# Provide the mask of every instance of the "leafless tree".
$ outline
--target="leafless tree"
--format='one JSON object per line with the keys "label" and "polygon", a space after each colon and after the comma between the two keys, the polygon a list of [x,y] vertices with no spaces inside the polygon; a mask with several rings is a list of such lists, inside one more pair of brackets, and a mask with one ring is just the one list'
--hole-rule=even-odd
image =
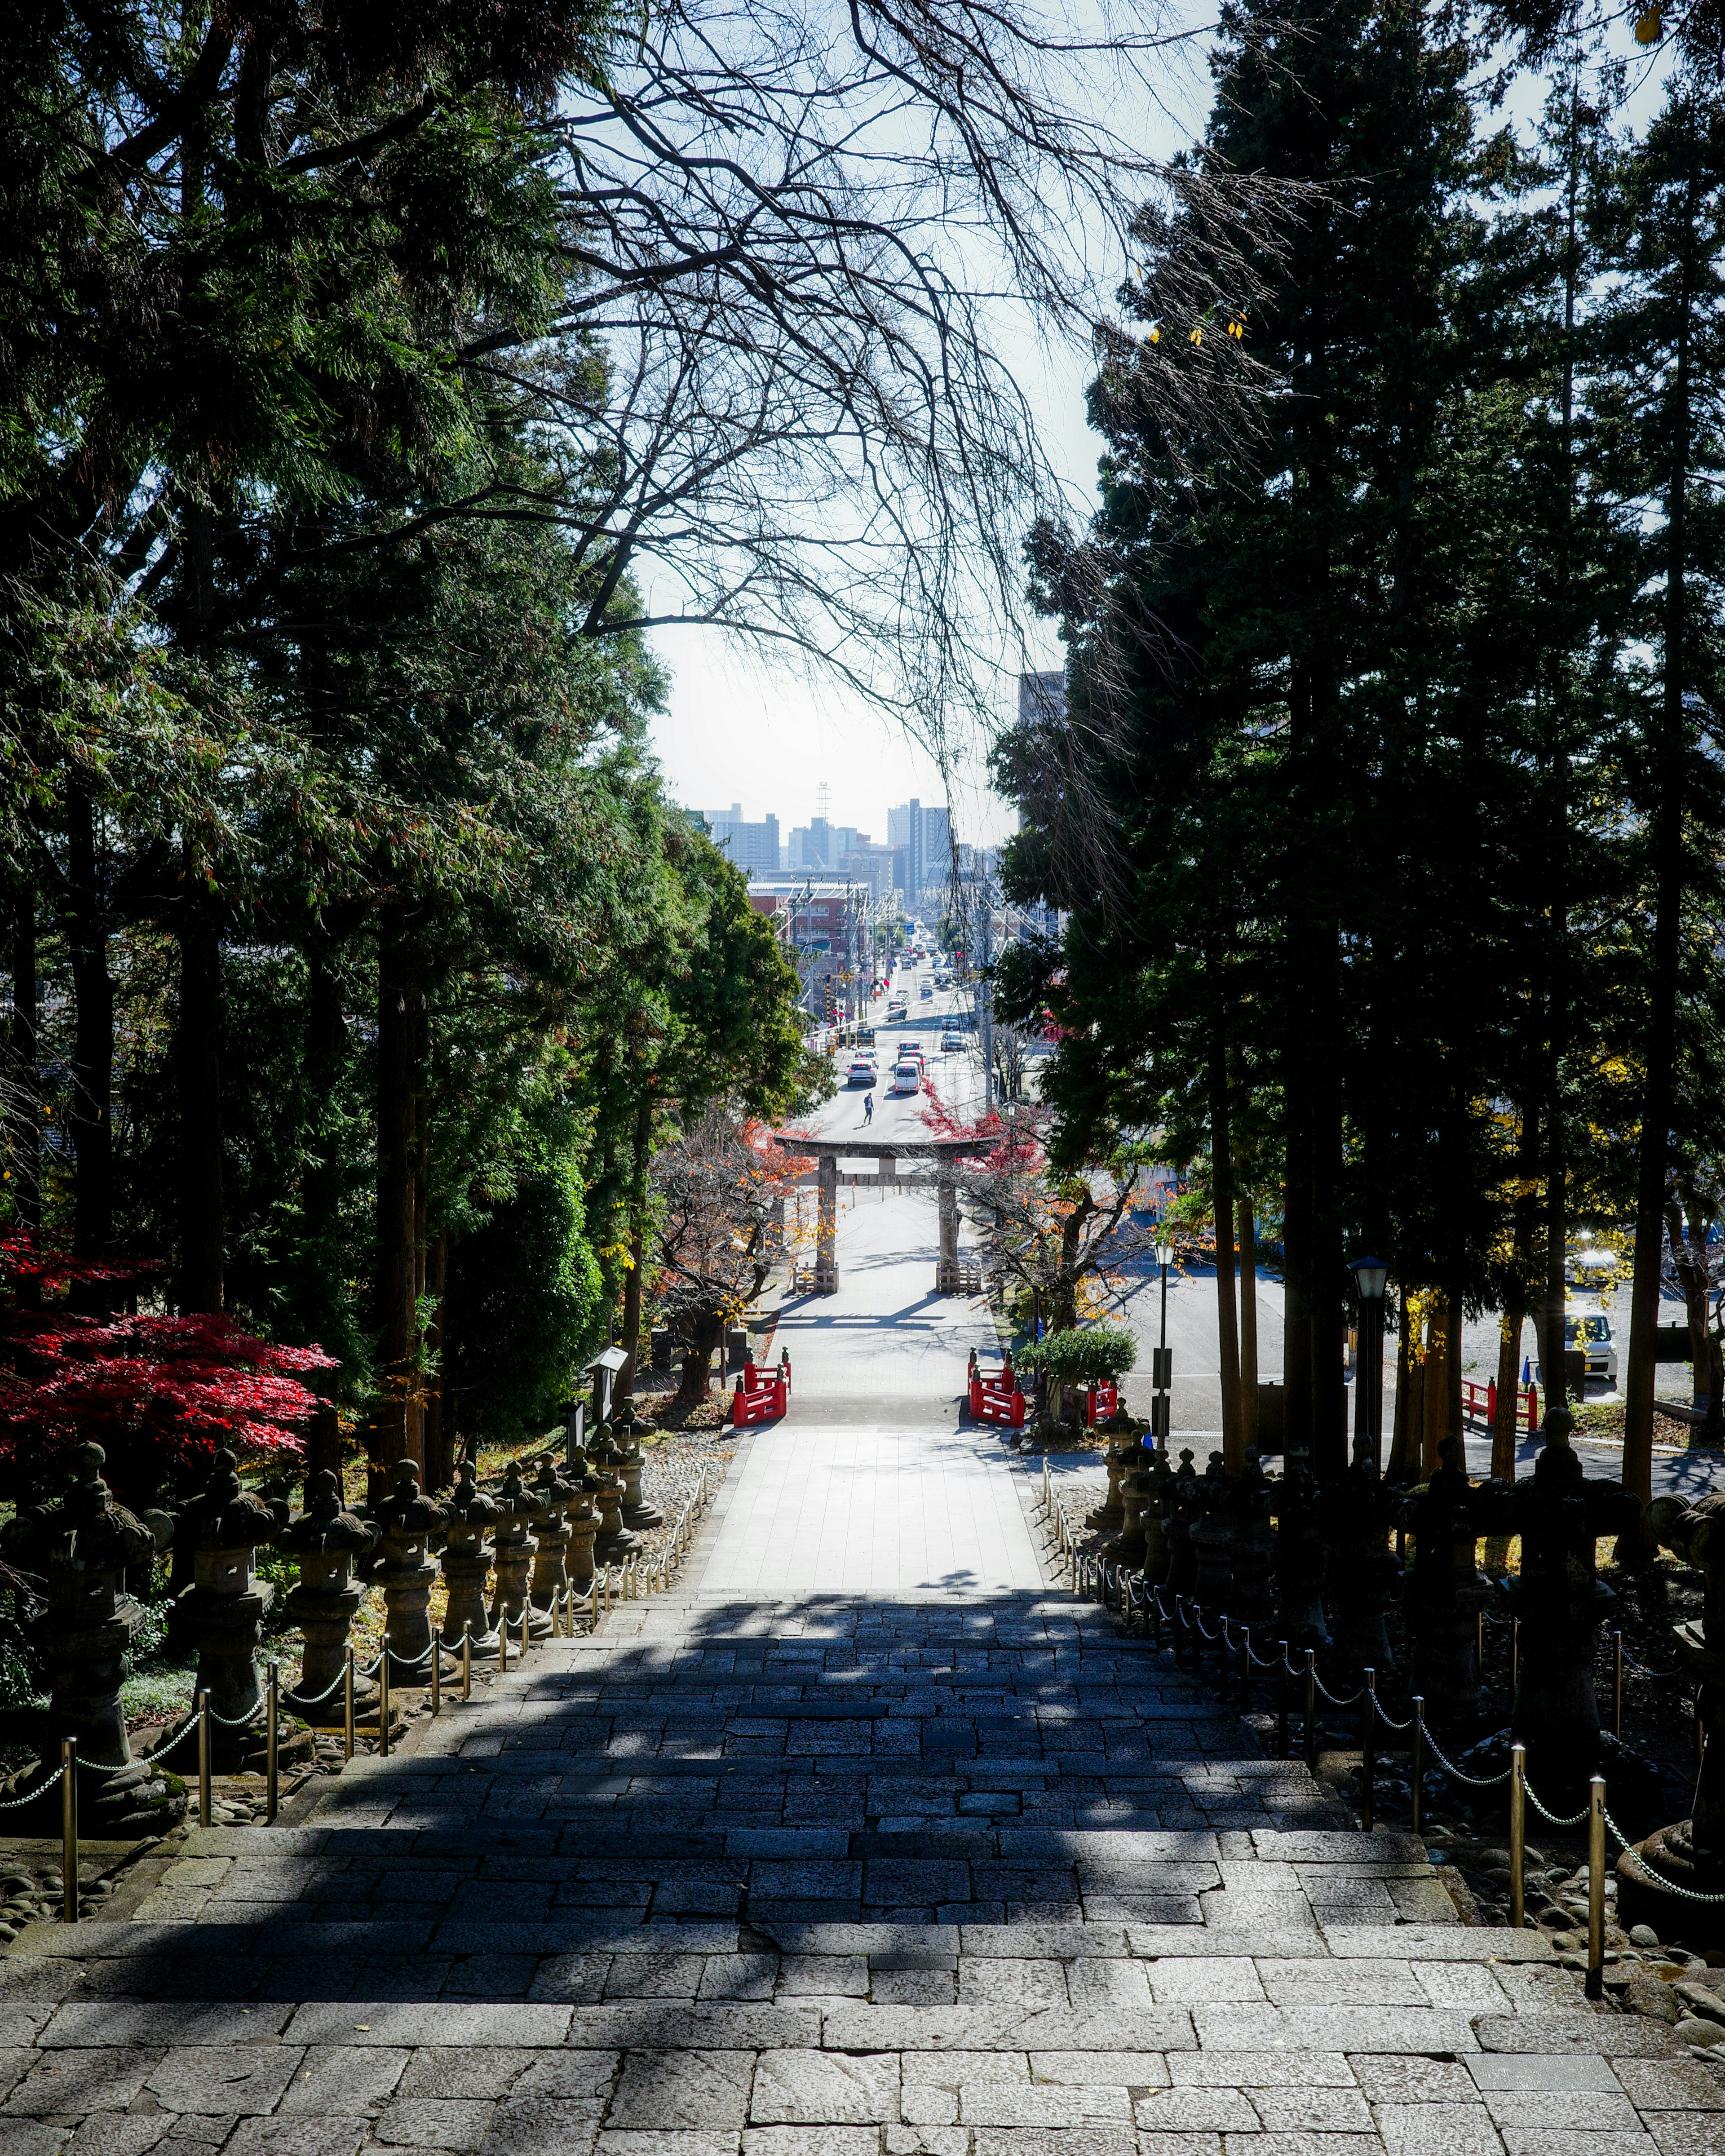
{"label": "leafless tree", "polygon": [[768,1276],[774,1253],[769,1232],[778,1200],[809,1165],[726,1103],[715,1103],[686,1122],[675,1140],[655,1155],[649,1174],[654,1224],[652,1298],[681,1348],[682,1373],[677,1398],[680,1404],[698,1404],[706,1394],[714,1353],[722,1342],[726,1322],[752,1301]]}

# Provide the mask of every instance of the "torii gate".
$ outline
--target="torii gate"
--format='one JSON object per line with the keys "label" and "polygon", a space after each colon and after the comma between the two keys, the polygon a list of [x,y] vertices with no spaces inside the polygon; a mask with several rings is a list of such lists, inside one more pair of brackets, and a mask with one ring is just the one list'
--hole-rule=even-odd
{"label": "torii gate", "polygon": [[922,1140],[815,1137],[782,1130],[775,1133],[776,1141],[793,1152],[814,1155],[818,1161],[818,1206],[814,1287],[816,1295],[836,1292],[839,1284],[835,1246],[839,1159],[870,1158],[877,1162],[880,1183],[896,1183],[899,1159],[932,1159],[936,1163],[939,1215],[939,1241],[935,1294],[952,1296],[961,1292],[957,1251],[958,1214],[956,1187],[949,1172],[943,1172],[942,1164],[960,1157],[987,1152],[999,1142],[998,1137],[931,1137]]}

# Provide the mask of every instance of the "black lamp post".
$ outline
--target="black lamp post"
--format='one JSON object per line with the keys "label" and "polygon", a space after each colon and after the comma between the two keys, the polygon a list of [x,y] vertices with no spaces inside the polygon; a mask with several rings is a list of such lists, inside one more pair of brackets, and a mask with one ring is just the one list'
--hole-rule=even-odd
{"label": "black lamp post", "polygon": [[1350,1269],[1353,1273],[1361,1306],[1360,1348],[1356,1373],[1355,1451],[1368,1450],[1376,1472],[1383,1472],[1381,1438],[1382,1364],[1384,1296],[1389,1268],[1386,1261],[1366,1255],[1352,1261]]}
{"label": "black lamp post", "polygon": [[1171,1431],[1171,1353],[1167,1342],[1167,1301],[1169,1269],[1176,1255],[1175,1246],[1168,1240],[1159,1239],[1156,1245],[1156,1256],[1161,1270],[1160,1342],[1153,1356],[1153,1389],[1151,1435],[1166,1449]]}

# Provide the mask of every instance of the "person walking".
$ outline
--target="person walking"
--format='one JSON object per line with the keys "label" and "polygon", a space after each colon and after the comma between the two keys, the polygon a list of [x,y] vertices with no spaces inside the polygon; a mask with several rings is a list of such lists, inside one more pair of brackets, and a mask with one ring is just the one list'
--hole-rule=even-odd
{"label": "person walking", "polygon": [[864,1107],[865,1113],[864,1117],[865,1125],[871,1123],[874,1108],[874,1097],[872,1090],[865,1095]]}

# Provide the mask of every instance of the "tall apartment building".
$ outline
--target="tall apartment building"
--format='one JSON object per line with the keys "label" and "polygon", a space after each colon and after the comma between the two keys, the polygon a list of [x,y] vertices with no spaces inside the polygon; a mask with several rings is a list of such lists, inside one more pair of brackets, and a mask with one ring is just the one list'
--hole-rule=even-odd
{"label": "tall apartment building", "polygon": [[925,807],[914,797],[910,802],[888,812],[888,842],[896,855],[902,852],[902,865],[895,860],[895,886],[914,906],[926,891],[942,889],[950,879],[949,812],[946,807]]}
{"label": "tall apartment building", "polygon": [[750,872],[776,872],[779,866],[780,844],[777,815],[769,814],[758,823],[744,821],[740,803],[727,810],[704,812],[704,820],[715,844],[741,868]]}

